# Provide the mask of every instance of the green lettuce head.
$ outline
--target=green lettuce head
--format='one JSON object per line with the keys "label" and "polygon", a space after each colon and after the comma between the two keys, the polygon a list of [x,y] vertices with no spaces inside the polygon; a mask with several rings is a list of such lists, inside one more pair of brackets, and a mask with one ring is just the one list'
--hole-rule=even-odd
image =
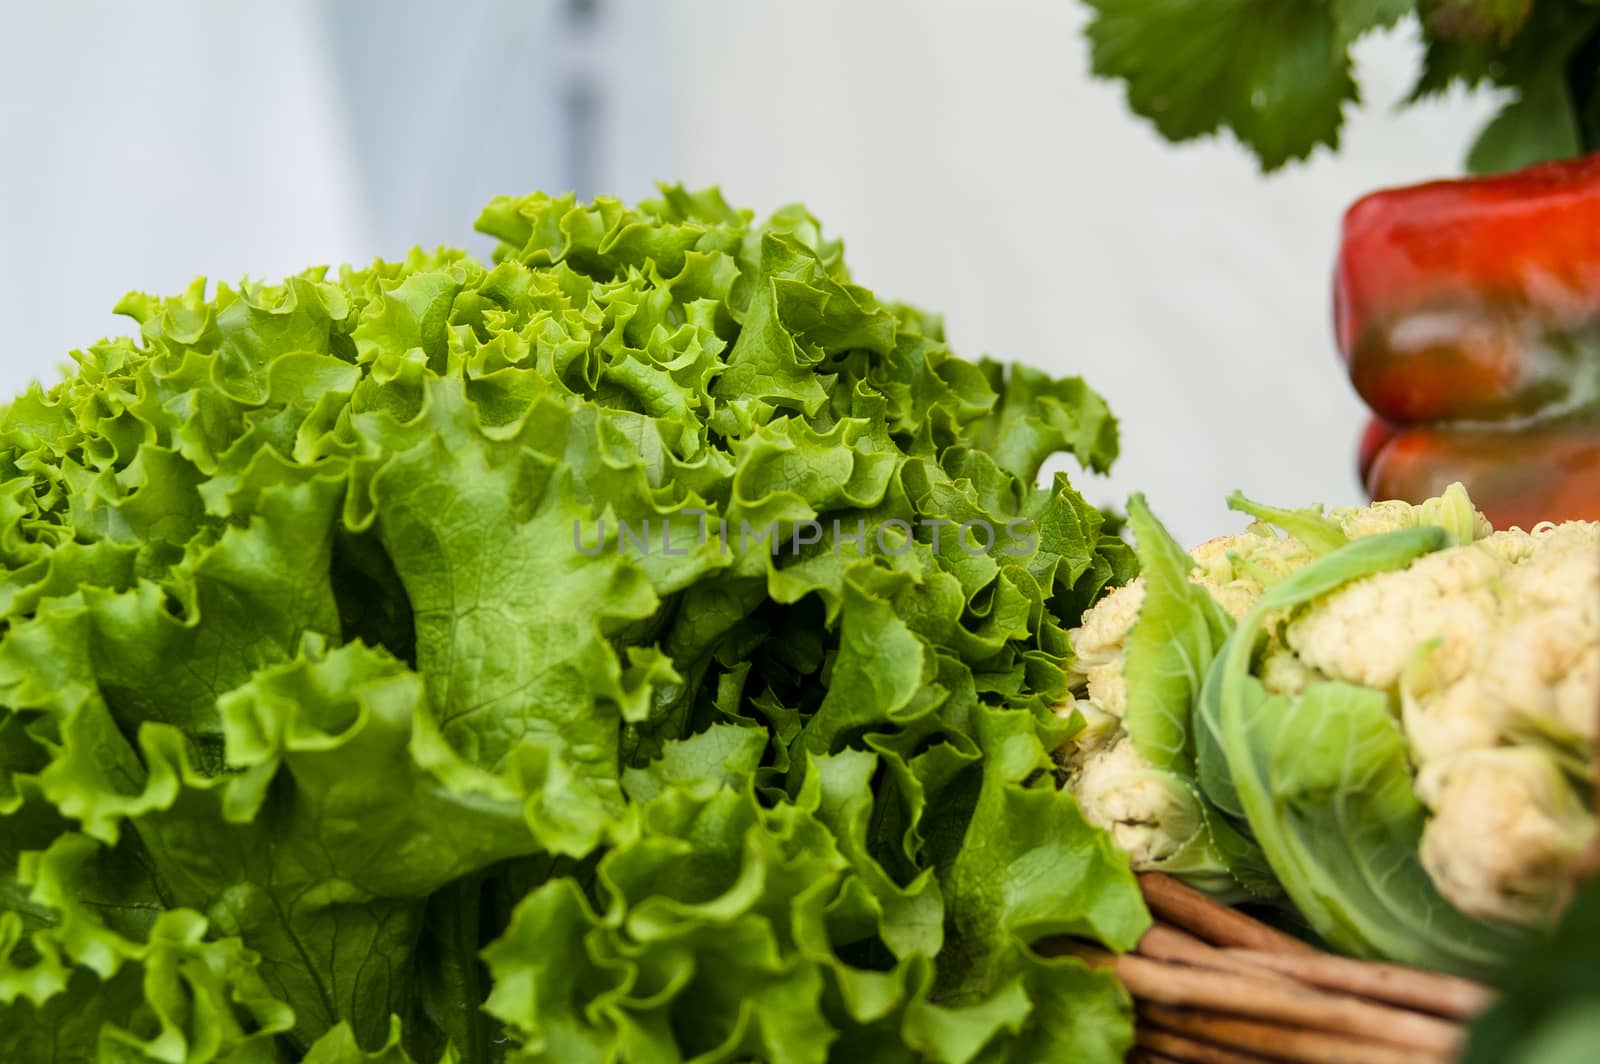
{"label": "green lettuce head", "polygon": [[1036,484],[1045,457],[1064,450],[1099,471],[1116,455],[1116,422],[1084,382],[955,357],[932,316],[873,297],[804,210],[788,207],[759,225],[712,193],[670,188],[639,208],[538,195],[492,202],[477,227],[500,241],[489,264],[452,249],[288,279],[124,299],[138,335],[90,345],[67,380],[16,399],[0,419],[0,1056],[7,1060],[362,1061],[1113,1061],[1131,1044],[1131,1004],[1110,976],[1030,949],[1037,937],[1070,932],[1128,949],[1148,921],[1125,860],[1050,780],[1069,629],[1103,589],[1132,575],[1132,555],[1062,476]]}

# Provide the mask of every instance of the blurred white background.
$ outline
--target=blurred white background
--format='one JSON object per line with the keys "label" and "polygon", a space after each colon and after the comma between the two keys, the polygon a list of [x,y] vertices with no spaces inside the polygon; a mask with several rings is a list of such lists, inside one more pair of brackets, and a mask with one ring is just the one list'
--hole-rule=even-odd
{"label": "blurred white background", "polygon": [[943,311],[953,347],[1082,375],[1106,395],[1123,422],[1123,458],[1108,481],[1079,483],[1094,502],[1118,501],[1137,486],[1184,540],[1198,541],[1238,523],[1221,502],[1231,488],[1283,503],[1358,501],[1352,453],[1363,415],[1340,371],[1330,336],[1329,278],[1342,208],[1371,188],[1454,173],[1494,99],[1460,96],[1395,114],[1417,63],[1414,33],[1406,27],[1357,47],[1367,106],[1350,114],[1342,151],[1264,178],[1246,152],[1227,139],[1174,148],[1126,110],[1119,85],[1089,78],[1083,8],[1070,0],[812,0],[804,4],[753,4],[736,0],[499,0],[471,3],[282,0],[272,6],[65,2],[9,7],[0,41],[0,392],[54,376],[71,349],[128,326],[108,310],[127,289],[173,292],[194,276],[275,278],[308,265],[400,255],[412,242],[489,249],[469,225],[491,194],[546,188],[640,198],[657,178],[721,184],[732,201],[764,211],[799,198],[845,241],[857,280],[881,293]]}

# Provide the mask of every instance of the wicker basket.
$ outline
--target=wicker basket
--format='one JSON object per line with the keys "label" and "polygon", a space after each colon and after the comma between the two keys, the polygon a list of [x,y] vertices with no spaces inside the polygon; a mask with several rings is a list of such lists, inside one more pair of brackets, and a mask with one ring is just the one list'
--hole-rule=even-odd
{"label": "wicker basket", "polygon": [[1130,1061],[1205,1064],[1261,1064],[1274,1061],[1314,1064],[1410,1064],[1453,1061],[1464,1044],[1467,1022],[1494,999],[1491,990],[1468,979],[1328,954],[1158,873],[1141,874],[1140,887],[1156,921],[1134,952],[1120,956],[1067,940],[1053,940],[1044,948],[1054,954],[1070,953],[1114,972],[1135,999],[1137,1044]]}

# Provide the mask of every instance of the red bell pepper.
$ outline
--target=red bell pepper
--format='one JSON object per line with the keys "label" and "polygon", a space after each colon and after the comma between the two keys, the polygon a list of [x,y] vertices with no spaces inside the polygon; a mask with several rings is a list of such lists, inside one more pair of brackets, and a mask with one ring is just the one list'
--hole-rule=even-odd
{"label": "red bell pepper", "polygon": [[1449,427],[1417,428],[1398,434],[1376,453],[1365,477],[1374,498],[1401,498],[1417,501],[1438,495],[1454,481],[1465,483],[1478,506],[1498,529],[1515,525],[1527,528],[1541,520],[1600,519],[1600,426],[1593,424],[1532,426],[1510,433],[1495,428]]}
{"label": "red bell pepper", "polygon": [[1376,415],[1361,444],[1360,472],[1372,496],[1419,499],[1460,478],[1497,526],[1600,516],[1600,152],[1577,160],[1544,164],[1496,177],[1436,182],[1374,193],[1354,203],[1345,216],[1334,294],[1336,334],[1354,386]]}

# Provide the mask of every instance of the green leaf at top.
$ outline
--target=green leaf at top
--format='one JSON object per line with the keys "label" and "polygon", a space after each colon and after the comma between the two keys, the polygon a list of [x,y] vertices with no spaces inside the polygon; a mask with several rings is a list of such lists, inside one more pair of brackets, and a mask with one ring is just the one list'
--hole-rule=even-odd
{"label": "green leaf at top", "polygon": [[1594,64],[1595,35],[1600,32],[1600,6],[1588,3],[1540,3],[1534,4],[1525,19],[1507,36],[1501,33],[1426,34],[1422,68],[1408,101],[1412,102],[1447,91],[1453,85],[1477,87],[1485,84],[1511,90],[1514,95],[1479,135],[1465,162],[1474,173],[1500,172],[1547,160],[1572,157],[1597,147],[1587,118],[1600,95]]}
{"label": "green leaf at top", "polygon": [[1347,45],[1368,28],[1392,24],[1399,12],[1396,3],[1324,3],[1296,0],[1088,0],[1096,15],[1088,29],[1094,73],[1126,80],[1128,104],[1170,140],[1183,141],[1229,129],[1259,157],[1263,170],[1273,170],[1292,160],[1306,158],[1318,144],[1337,148],[1345,104],[1359,99],[1351,74]]}
{"label": "green leaf at top", "polygon": [[1467,158],[1468,170],[1482,174],[1514,170],[1536,163],[1576,156],[1582,152],[1578,115],[1560,66],[1552,65],[1521,86],[1516,98],[1506,103],[1474,141]]}
{"label": "green leaf at top", "polygon": [[1335,22],[1338,40],[1343,45],[1348,45],[1370,30],[1390,28],[1416,9],[1416,0],[1334,0],[1329,4]]}

